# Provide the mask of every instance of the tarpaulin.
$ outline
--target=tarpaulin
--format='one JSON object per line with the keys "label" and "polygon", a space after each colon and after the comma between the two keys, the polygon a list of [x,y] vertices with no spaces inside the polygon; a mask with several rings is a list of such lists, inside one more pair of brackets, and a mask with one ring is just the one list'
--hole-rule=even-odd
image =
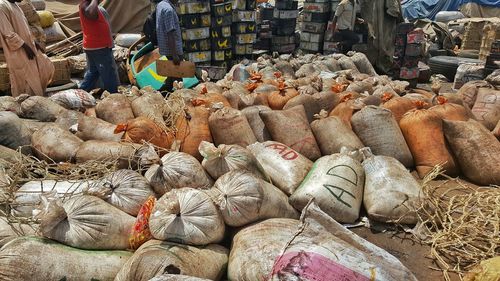
{"label": "tarpaulin", "polygon": [[491,7],[500,7],[500,0],[403,0],[401,3],[404,17],[411,20],[414,19],[427,18],[433,20],[438,12],[443,11],[458,11],[461,6],[468,3],[475,3],[479,5]]}
{"label": "tarpaulin", "polygon": [[[137,33],[141,31],[144,23],[151,9],[149,0],[105,0],[100,3],[107,11],[110,16],[111,26],[114,33]],[[46,9],[52,12],[56,18],[60,20],[64,25],[77,32],[81,30],[78,9],[79,4],[82,0],[45,0],[46,4]]]}

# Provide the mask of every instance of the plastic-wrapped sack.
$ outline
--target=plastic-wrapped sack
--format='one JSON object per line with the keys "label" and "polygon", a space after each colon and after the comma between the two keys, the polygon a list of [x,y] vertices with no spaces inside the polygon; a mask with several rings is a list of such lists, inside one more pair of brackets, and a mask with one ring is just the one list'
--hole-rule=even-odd
{"label": "plastic-wrapped sack", "polygon": [[110,123],[98,118],[85,116],[81,116],[78,120],[77,131],[76,135],[84,141],[93,140],[109,141],[118,142],[120,141],[124,133],[116,133],[116,135],[114,131],[117,125]]}
{"label": "plastic-wrapped sack", "polygon": [[443,127],[444,133],[453,153],[465,176],[475,183],[481,185],[500,185],[500,143],[486,128],[476,121],[472,120],[466,121],[453,121],[443,120]]}
{"label": "plastic-wrapped sack", "polygon": [[76,163],[82,163],[90,161],[117,161],[117,168],[122,169],[126,169],[135,166],[134,158],[136,150],[141,146],[138,145],[123,143],[108,141],[97,141],[92,140],[84,142],[80,145],[76,153],[75,160],[76,158]]}
{"label": "plastic-wrapped sack", "polygon": [[202,165],[212,178],[216,180],[223,175],[233,170],[240,170],[238,169],[246,170],[255,174],[263,179],[267,180],[267,176],[258,162],[251,152],[251,151],[238,145],[226,145],[222,144],[217,147],[210,143],[204,141],[200,144],[199,149],[201,154],[204,158]]}
{"label": "plastic-wrapped sack", "polygon": [[90,94],[83,90],[79,89],[72,89],[58,92],[50,96],[49,99],[55,102],[63,107],[67,109],[84,111],[85,109],[95,107],[96,105],[96,101],[94,97]]}
{"label": "plastic-wrapped sack", "polygon": [[256,106],[252,106],[244,108],[241,112],[245,115],[254,134],[258,142],[262,142],[266,141],[271,140],[270,134],[260,116],[260,112],[272,110],[268,106],[258,105]]}
{"label": "plastic-wrapped sack", "polygon": [[354,150],[363,148],[364,146],[358,137],[340,118],[333,116],[328,117],[328,113],[325,111],[321,111],[320,114],[316,115],[317,120],[313,121],[310,125],[321,151],[322,155],[329,155],[339,153],[342,147],[346,147]]}
{"label": "plastic-wrapped sack", "polygon": [[1,249],[4,245],[18,237],[35,235],[35,226],[31,226],[27,224],[10,222],[4,217],[0,217],[0,247]]}
{"label": "plastic-wrapped sack", "polygon": [[23,147],[21,151],[28,154],[31,153],[31,149],[29,146],[31,143],[31,136],[32,134],[28,128],[24,123],[15,113],[6,111],[0,111],[0,144],[6,147],[16,150],[20,147]]}
{"label": "plastic-wrapped sack", "polygon": [[146,117],[137,117],[139,118],[132,119],[125,123],[117,125],[113,133],[119,133],[124,132],[122,139],[129,142],[141,144],[144,142],[148,142],[161,148],[168,149],[171,147],[174,138],[172,134],[167,132],[152,120]]}
{"label": "plastic-wrapped sack", "polygon": [[152,120],[158,124],[164,124],[164,120],[163,117],[166,104],[165,98],[159,93],[154,92],[152,93],[146,93],[135,99],[131,103],[132,110],[135,117],[146,117]]}
{"label": "plastic-wrapped sack", "polygon": [[56,120],[60,114],[67,110],[55,102],[45,97],[37,96],[31,96],[22,102],[21,105],[22,117],[30,119],[35,119],[42,122],[52,122]]}
{"label": "plastic-wrapped sack", "polygon": [[1,96],[0,99],[0,111],[9,111],[14,113],[17,115],[21,115],[21,107],[20,105],[14,97],[10,96]]}
{"label": "plastic-wrapped sack", "polygon": [[386,222],[395,222],[405,224],[413,224],[417,223],[416,209],[418,208],[421,192],[421,188],[418,182],[402,164],[394,158],[385,156],[374,156],[368,147],[361,150],[364,158],[363,165],[365,173],[365,185],[363,202],[369,217],[377,221]]}
{"label": "plastic-wrapped sack", "polygon": [[156,193],[160,196],[174,189],[188,187],[203,189],[208,189],[213,185],[213,181],[205,171],[200,163],[192,156],[188,154],[180,152],[170,152],[161,158],[161,163],[153,165],[148,170],[145,175],[146,178],[150,183]]}
{"label": "plastic-wrapped sack", "polygon": [[414,164],[412,155],[399,126],[397,123],[390,110],[374,106],[368,106],[353,115],[351,121],[354,131],[363,143],[372,150],[375,155],[383,155],[393,157],[400,161],[406,167],[413,167]]}
{"label": "plastic-wrapped sack", "polygon": [[222,246],[216,245],[209,245],[202,247],[197,247],[156,240],[151,240],[142,245],[125,264],[116,276],[115,281],[148,281],[152,278],[160,276],[164,274],[179,274],[214,280],[220,280],[223,276],[228,260],[228,250]]}
{"label": "plastic-wrapped sack", "polygon": [[408,112],[401,120],[400,127],[415,160],[416,169],[420,177],[424,178],[427,174],[433,170],[436,165],[442,165],[447,175],[453,176],[457,176],[459,172],[458,166],[447,146],[443,132],[442,119],[439,114],[430,110],[419,109]]}
{"label": "plastic-wrapped sack", "polygon": [[31,217],[42,201],[42,196],[51,196],[57,198],[69,198],[76,195],[80,195],[93,181],[66,181],[44,180],[40,181],[31,181],[23,185],[15,192],[14,199],[11,205],[12,206],[11,213],[17,217]]}
{"label": "plastic-wrapped sack", "polygon": [[290,202],[296,209],[301,210],[305,207],[311,198],[329,215],[337,221],[345,223],[352,223],[358,219],[363,197],[363,190],[365,179],[364,172],[360,162],[357,158],[357,152],[349,152],[348,148],[343,148],[341,153],[325,156],[316,161],[306,178],[293,194],[290,198]]}
{"label": "plastic-wrapped sack", "polygon": [[133,216],[137,216],[138,213],[142,205],[150,196],[154,196],[154,193],[146,179],[141,175],[135,171],[122,169],[114,172],[97,181],[88,188],[85,192],[86,194],[95,196],[102,199],[119,209]]}
{"label": "plastic-wrapped sack", "polygon": [[58,280],[113,280],[117,274],[126,262],[133,254],[126,251],[93,251],[76,249],[47,239],[36,237],[20,237],[4,246],[0,251],[0,274],[3,281],[35,281]]}
{"label": "plastic-wrapped sack", "polygon": [[209,120],[210,131],[211,131],[213,138],[215,144],[237,144],[244,147],[257,141],[257,140],[245,116],[238,110],[226,107],[216,111],[210,115]]}
{"label": "plastic-wrapped sack", "polygon": [[240,170],[236,170],[228,173],[219,178],[211,191],[212,198],[220,210],[226,224],[235,227],[243,226],[259,220],[271,218],[291,218],[295,219],[299,217],[298,212],[289,204],[287,195],[276,187],[264,181],[248,171]]}
{"label": "plastic-wrapped sack", "polygon": [[470,81],[473,81],[482,80],[484,76],[484,64],[465,63],[461,63],[458,67],[454,78],[453,89],[457,90],[461,88],[464,84]]}
{"label": "plastic-wrapped sack", "polygon": [[382,281],[413,281],[417,280],[409,270],[396,258],[384,250],[370,243],[348,230],[324,213],[315,203],[306,206],[300,221],[288,219],[272,219],[244,228],[234,238],[229,260],[228,273],[228,280],[315,280],[319,281],[342,280],[367,280],[374,279]]}
{"label": "plastic-wrapped sack", "polygon": [[284,110],[277,110],[266,112],[261,112],[260,115],[274,140],[289,146],[306,157],[313,161],[319,158],[321,155],[320,151],[310,127],[303,106],[299,105],[290,109]]}
{"label": "plastic-wrapped sack", "polygon": [[129,215],[95,196],[81,195],[75,196],[64,202],[57,200],[48,201],[44,199],[44,206],[42,212],[38,215],[41,219],[40,230],[43,236],[50,239],[55,240],[72,247],[91,250],[124,250],[128,248],[129,244],[129,235],[135,222],[135,218]]}
{"label": "plastic-wrapped sack", "polygon": [[152,235],[156,239],[175,242],[192,245],[205,245],[219,242],[224,238],[225,228],[223,217],[209,196],[202,191],[187,187],[172,190],[161,197],[156,203],[149,221],[150,230]]}
{"label": "plastic-wrapped sack", "polygon": [[478,90],[477,98],[473,107],[472,112],[478,121],[490,130],[493,130],[497,123],[500,119],[500,90],[495,90],[484,88]]}
{"label": "plastic-wrapped sack", "polygon": [[291,148],[281,143],[270,141],[262,143],[256,143],[247,147],[253,154],[263,168],[267,175],[271,178],[271,182],[288,195],[291,195],[304,179],[314,163]]}
{"label": "plastic-wrapped sack", "polygon": [[135,223],[133,228],[129,237],[129,246],[131,250],[137,250],[141,245],[150,240],[153,239],[149,226],[149,220],[154,207],[156,203],[156,199],[154,196],[150,196],[147,200],[141,207],[137,215]]}
{"label": "plastic-wrapped sack", "polygon": [[32,144],[35,155],[40,159],[49,162],[68,162],[74,159],[79,148],[83,141],[74,135],[56,125],[45,125],[44,127],[36,132],[32,136]]}
{"label": "plastic-wrapped sack", "polygon": [[134,114],[132,108],[131,103],[125,95],[121,94],[111,94],[98,103],[96,107],[96,111],[97,117],[113,124],[117,125],[128,121],[134,118]]}

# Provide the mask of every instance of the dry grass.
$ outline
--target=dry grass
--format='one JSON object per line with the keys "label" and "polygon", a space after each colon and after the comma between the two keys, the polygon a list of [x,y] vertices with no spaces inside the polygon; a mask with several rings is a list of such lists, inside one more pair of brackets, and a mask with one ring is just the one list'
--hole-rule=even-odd
{"label": "dry grass", "polygon": [[[443,272],[445,280],[450,281],[449,272],[457,273],[462,278],[464,274],[477,264],[484,260],[500,255],[500,189],[495,187],[485,188],[473,188],[461,181],[442,174],[442,168],[438,167],[425,178],[422,186],[424,198],[420,207],[417,212],[419,218],[419,222],[414,231],[417,238],[431,247],[431,255],[436,261],[439,267]],[[438,186],[434,186],[429,183],[440,174],[448,180]],[[450,182],[454,183],[455,188],[443,187]]]}

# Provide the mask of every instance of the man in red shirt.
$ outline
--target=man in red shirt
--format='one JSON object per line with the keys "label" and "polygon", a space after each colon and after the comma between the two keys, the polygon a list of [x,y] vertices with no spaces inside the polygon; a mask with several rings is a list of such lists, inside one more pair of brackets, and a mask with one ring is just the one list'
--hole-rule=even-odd
{"label": "man in red shirt", "polygon": [[113,40],[110,26],[105,9],[99,6],[99,0],[82,0],[79,7],[80,20],[83,34],[83,47],[87,57],[87,71],[79,88],[89,91],[95,88],[95,85],[100,77],[103,85],[103,89],[111,93],[118,93],[118,86],[119,82],[116,68],[116,64],[114,59],[112,50],[113,46]]}

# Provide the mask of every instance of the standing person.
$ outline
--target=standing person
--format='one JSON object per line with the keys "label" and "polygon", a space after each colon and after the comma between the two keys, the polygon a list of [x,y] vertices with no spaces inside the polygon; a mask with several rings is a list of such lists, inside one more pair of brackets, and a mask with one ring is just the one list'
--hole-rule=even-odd
{"label": "standing person", "polygon": [[[156,11],[156,25],[158,45],[160,54],[167,57],[170,61],[171,59],[175,65],[179,65],[183,54],[181,31],[178,16],[174,7],[178,0],[172,0],[172,2],[168,0],[163,0],[157,4]],[[176,80],[183,80],[180,78],[172,77],[168,77],[159,91],[167,91],[171,92],[173,89],[173,82]]]}
{"label": "standing person", "polygon": [[113,40],[109,21],[109,17],[105,9],[99,5],[99,0],[82,0],[79,7],[80,20],[83,34],[83,47],[87,57],[87,69],[82,82],[80,88],[87,91],[93,90],[98,79],[101,78],[103,89],[111,93],[117,93],[119,83],[116,65],[113,55]]}
{"label": "standing person", "polygon": [[48,57],[43,54],[42,49],[36,42],[31,33],[26,19],[22,11],[16,3],[22,0],[0,0],[0,43],[3,49],[8,67],[11,86],[11,94],[15,97],[23,94],[43,96],[48,85],[54,74],[55,69]]}
{"label": "standing person", "polygon": [[351,50],[353,45],[358,43],[359,41],[358,35],[354,31],[353,32],[356,20],[359,23],[363,23],[363,20],[359,18],[356,18],[356,14],[359,9],[359,3],[355,0],[342,0],[339,4],[336,10],[333,20],[333,27],[334,33],[337,33],[339,35],[343,49],[342,51],[346,53]]}

